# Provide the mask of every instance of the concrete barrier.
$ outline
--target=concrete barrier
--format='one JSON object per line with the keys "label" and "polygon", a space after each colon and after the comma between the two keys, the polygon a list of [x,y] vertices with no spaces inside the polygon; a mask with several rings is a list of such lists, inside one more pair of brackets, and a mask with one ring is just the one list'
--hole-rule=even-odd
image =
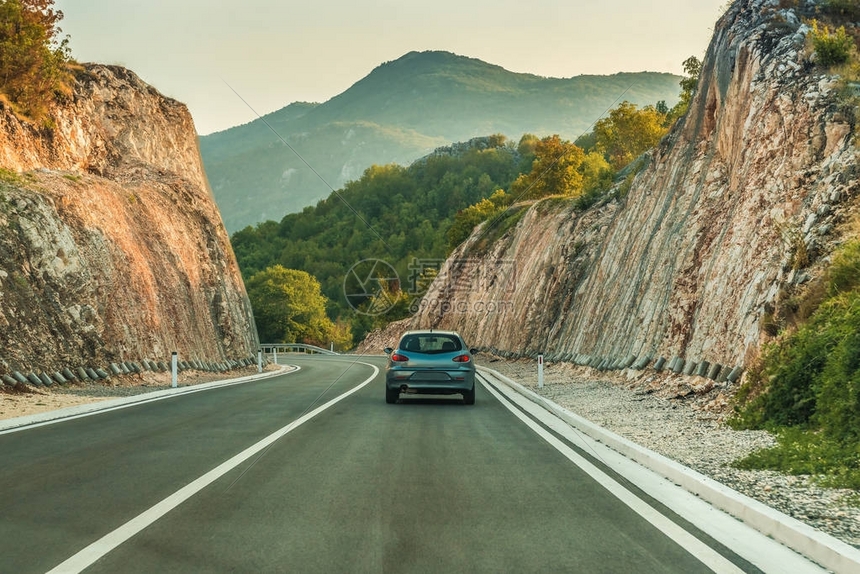
{"label": "concrete barrier", "polygon": [[718,363],[714,363],[708,371],[707,376],[710,380],[716,380],[722,368],[722,366]]}
{"label": "concrete barrier", "polygon": [[739,366],[735,366],[727,376],[727,381],[730,383],[735,383],[739,379],[743,372],[743,368]]}
{"label": "concrete barrier", "polygon": [[692,375],[698,364],[694,361],[687,361],[683,370],[683,374],[688,376]]}

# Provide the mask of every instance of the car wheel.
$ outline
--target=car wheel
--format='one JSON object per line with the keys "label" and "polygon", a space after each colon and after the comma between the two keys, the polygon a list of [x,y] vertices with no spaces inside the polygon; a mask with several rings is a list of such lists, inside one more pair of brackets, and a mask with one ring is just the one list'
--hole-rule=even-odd
{"label": "car wheel", "polygon": [[396,403],[399,398],[399,389],[390,389],[386,388],[386,404],[392,404]]}
{"label": "car wheel", "polygon": [[474,387],[469,391],[463,392],[463,405],[475,405],[475,389]]}

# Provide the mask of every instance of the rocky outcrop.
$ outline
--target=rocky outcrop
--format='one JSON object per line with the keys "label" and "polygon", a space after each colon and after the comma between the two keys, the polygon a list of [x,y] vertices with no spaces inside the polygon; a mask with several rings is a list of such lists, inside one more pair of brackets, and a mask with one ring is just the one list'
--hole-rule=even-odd
{"label": "rocky outcrop", "polygon": [[612,199],[581,213],[558,199],[533,204],[514,229],[487,247],[485,238],[493,230],[481,228],[448,259],[409,326],[457,329],[473,344],[515,356],[545,351],[551,358],[606,368],[642,366],[663,356],[664,367],[710,371],[719,364],[725,378],[733,367],[748,365],[760,350],[763,320],[773,305],[814,274],[814,263],[825,259],[858,194],[858,154],[852,105],[833,78],[815,66],[805,46],[807,29],[796,11],[767,0],[738,0],[719,21],[704,61],[698,89],[688,114],[644,160],[648,163],[625,193],[619,188]]}
{"label": "rocky outcrop", "polygon": [[214,364],[251,356],[258,345],[250,307],[226,232],[207,185],[197,147],[196,133],[187,107],[158,93],[127,69],[90,64],[79,74],[74,95],[54,109],[50,128],[38,128],[15,117],[7,108],[0,109],[0,310],[0,374],[16,371],[56,372],[67,366],[107,365],[112,362],[155,360],[167,361],[174,350],[184,359]]}

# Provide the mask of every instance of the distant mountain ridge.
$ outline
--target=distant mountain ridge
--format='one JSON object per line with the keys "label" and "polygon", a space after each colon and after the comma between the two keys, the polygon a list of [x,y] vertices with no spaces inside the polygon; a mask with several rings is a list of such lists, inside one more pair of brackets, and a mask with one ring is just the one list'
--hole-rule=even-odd
{"label": "distant mountain ridge", "polygon": [[[381,65],[344,92],[321,104],[295,102],[256,121],[200,138],[201,152],[210,184],[229,232],[269,219],[279,220],[286,214],[315,203],[362,174],[369,165],[393,163],[407,164],[442,145],[500,132],[515,140],[526,132],[541,136],[557,134],[571,141],[589,130],[591,125],[612,106],[626,100],[641,106],[663,100],[672,105],[678,98],[680,77],[666,73],[645,72],[557,79],[511,72],[483,61],[446,52],[411,52],[396,60]],[[280,139],[287,141],[327,183],[322,182]]]}

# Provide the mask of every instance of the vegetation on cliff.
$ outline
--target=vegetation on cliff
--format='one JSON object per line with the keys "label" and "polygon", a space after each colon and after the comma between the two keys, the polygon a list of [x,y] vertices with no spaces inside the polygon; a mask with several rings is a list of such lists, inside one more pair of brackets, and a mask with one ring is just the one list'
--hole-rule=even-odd
{"label": "vegetation on cliff", "polygon": [[[594,133],[581,140],[582,147],[556,135],[540,138],[528,133],[515,145],[500,134],[441,149],[405,168],[396,165],[374,166],[366,170],[362,177],[301,213],[286,215],[280,223],[266,222],[235,233],[231,241],[246,280],[276,265],[302,270],[319,279],[330,317],[348,321],[359,340],[368,331],[407,316],[424,292],[417,285],[440,266],[449,253],[472,233],[475,226],[490,219],[482,244],[491,244],[491,239],[517,222],[523,210],[514,203],[558,196],[578,201],[584,209],[611,187],[615,173],[658,142],[665,133],[669,109],[661,111],[654,106],[639,107],[625,101],[596,123]],[[392,303],[385,313],[369,313],[344,296],[344,280],[352,266],[366,259],[380,259],[391,265],[401,282],[390,286]],[[250,293],[253,307],[260,313],[258,324],[269,323],[255,292]]]}
{"label": "vegetation on cliff", "polygon": [[70,95],[73,78],[69,65],[72,61],[67,37],[59,38],[61,31],[58,25],[64,14],[53,8],[54,0],[1,0],[0,5],[0,93],[19,117],[24,117],[40,123],[46,121],[50,104],[59,95]]}
{"label": "vegetation on cliff", "polygon": [[[750,373],[736,397],[736,412],[731,424],[739,428],[765,428],[778,434],[778,446],[753,453],[736,464],[742,468],[770,468],[794,474],[817,475],[828,485],[860,489],[860,234],[855,227],[831,256],[831,262],[822,275],[801,296],[789,299],[769,314],[763,328],[776,338],[763,349],[761,361]],[[840,75],[843,82],[856,81],[859,71],[856,41],[840,21],[860,16],[856,1],[831,0],[821,4],[819,14],[826,23],[812,19],[809,43],[818,66]],[[792,242],[797,245],[794,267],[798,269],[810,264],[802,236]],[[843,98],[846,109],[851,108],[856,118],[857,99],[853,94]]]}
{"label": "vegetation on cliff", "polygon": [[[403,317],[416,294],[418,279],[426,268],[438,268],[448,253],[447,231],[458,212],[508,186],[519,174],[524,161],[517,148],[500,135],[440,149],[406,168],[396,165],[374,166],[366,170],[362,177],[301,213],[286,215],[280,223],[270,221],[236,232],[232,238],[233,247],[246,280],[276,264],[308,272],[320,281],[321,291],[328,299],[328,316],[349,318],[357,337],[381,324]],[[379,259],[391,265],[403,282],[393,288],[413,296],[380,315],[356,313],[353,306],[360,307],[360,301],[346,301],[343,282],[352,266],[366,259]],[[250,295],[255,311],[258,306],[253,291]]]}
{"label": "vegetation on cliff", "polygon": [[748,378],[738,397],[739,406],[733,425],[742,428],[767,428],[779,434],[779,444],[774,448],[754,453],[737,464],[744,468],[772,468],[796,474],[824,475],[831,484],[860,489],[860,239],[855,238],[842,245],[833,255],[833,262],[822,279],[809,290],[806,300],[792,303],[792,309],[815,308],[810,316],[795,327],[791,327],[774,343],[766,347],[761,364]]}

